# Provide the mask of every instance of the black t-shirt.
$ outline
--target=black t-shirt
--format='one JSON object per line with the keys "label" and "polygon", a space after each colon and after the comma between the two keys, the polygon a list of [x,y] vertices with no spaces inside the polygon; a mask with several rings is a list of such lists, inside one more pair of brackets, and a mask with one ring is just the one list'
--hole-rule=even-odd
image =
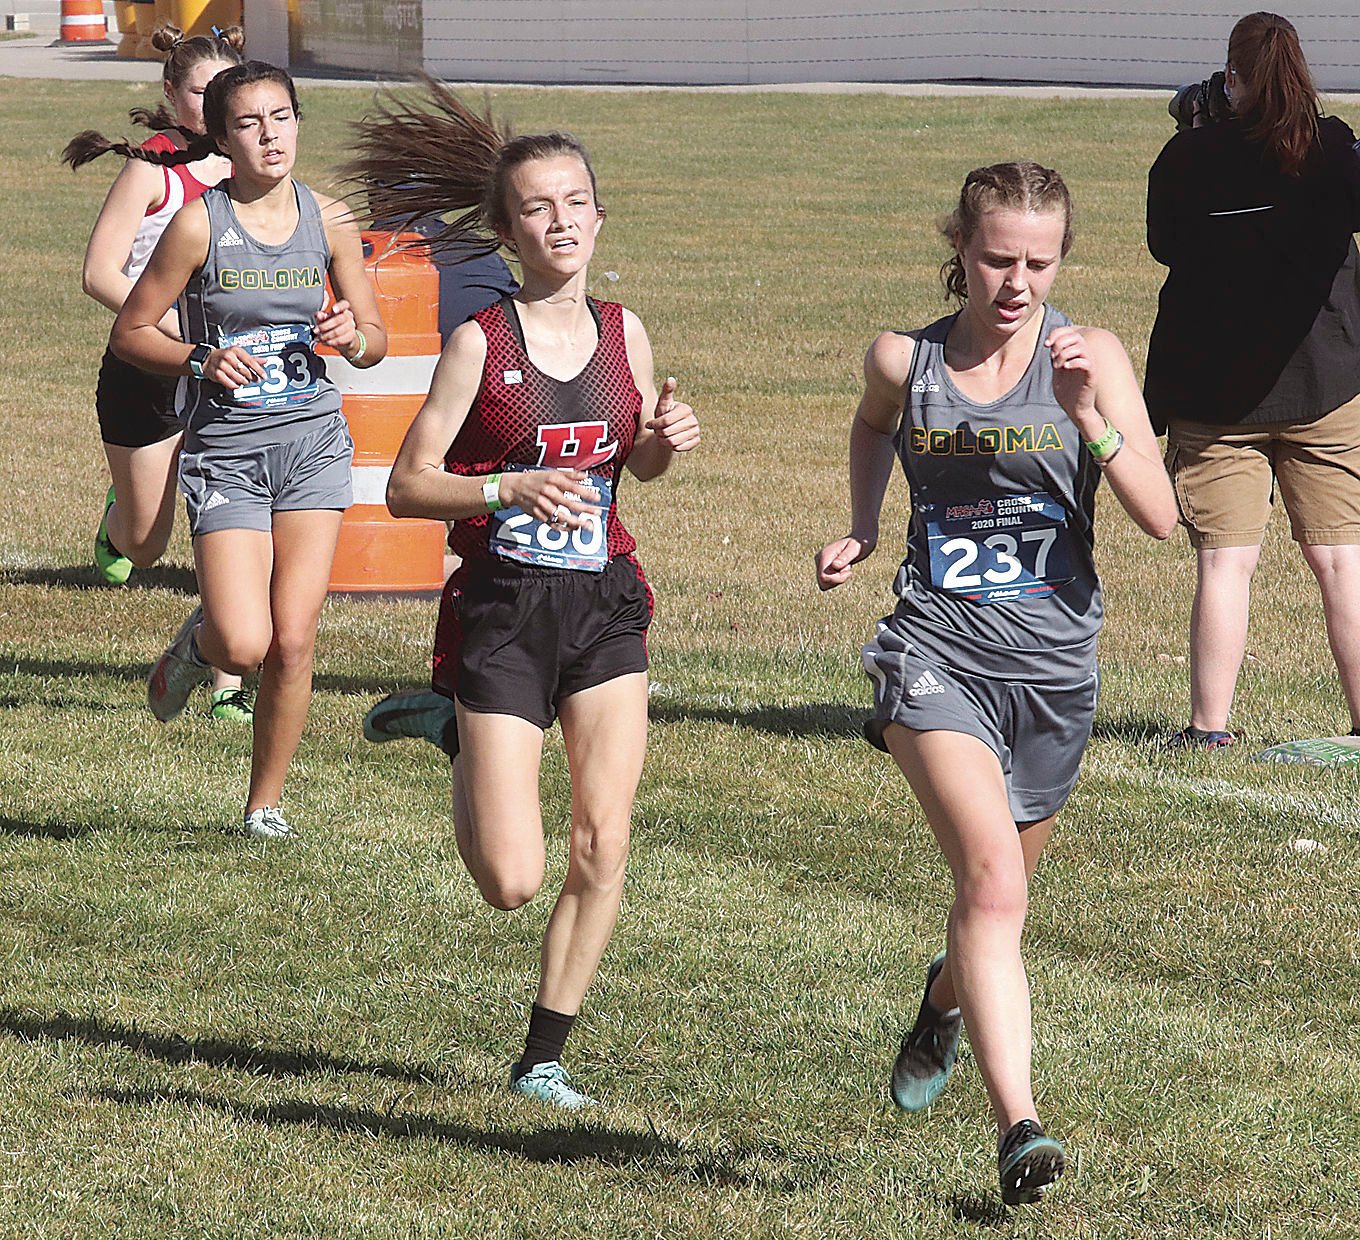
{"label": "black t-shirt", "polygon": [[1169,418],[1216,424],[1311,421],[1360,394],[1360,260],[1352,234],[1360,227],[1360,158],[1351,129],[1335,117],[1320,119],[1318,139],[1298,176],[1285,175],[1259,144],[1250,141],[1235,119],[1179,133],[1167,143],[1148,175],[1147,238],[1152,257],[1169,268],[1149,346],[1144,393],[1155,428],[1163,431]]}

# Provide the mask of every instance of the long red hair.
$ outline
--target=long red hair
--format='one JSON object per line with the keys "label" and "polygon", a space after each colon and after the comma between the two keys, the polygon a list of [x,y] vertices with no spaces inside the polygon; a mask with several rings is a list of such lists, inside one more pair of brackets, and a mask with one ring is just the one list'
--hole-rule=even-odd
{"label": "long red hair", "polygon": [[1238,77],[1233,93],[1234,110],[1245,125],[1248,136],[1266,147],[1286,174],[1298,174],[1317,137],[1320,100],[1294,26],[1284,17],[1268,12],[1257,12],[1241,18],[1232,30],[1228,45],[1228,58]]}

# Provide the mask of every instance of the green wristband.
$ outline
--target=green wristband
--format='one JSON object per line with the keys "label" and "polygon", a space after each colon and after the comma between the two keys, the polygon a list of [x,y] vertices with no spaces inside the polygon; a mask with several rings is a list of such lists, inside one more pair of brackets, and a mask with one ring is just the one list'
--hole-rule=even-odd
{"label": "green wristband", "polygon": [[1097,439],[1093,441],[1083,441],[1086,448],[1097,462],[1110,458],[1122,443],[1122,435],[1106,418],[1104,433]]}
{"label": "green wristband", "polygon": [[366,338],[363,332],[356,327],[355,334],[359,342],[359,347],[357,351],[346,360],[351,363],[356,362],[362,358],[366,351]]}
{"label": "green wristband", "polygon": [[490,475],[483,485],[482,490],[487,512],[492,513],[502,509],[503,505],[499,497],[498,489],[502,474],[498,472]]}

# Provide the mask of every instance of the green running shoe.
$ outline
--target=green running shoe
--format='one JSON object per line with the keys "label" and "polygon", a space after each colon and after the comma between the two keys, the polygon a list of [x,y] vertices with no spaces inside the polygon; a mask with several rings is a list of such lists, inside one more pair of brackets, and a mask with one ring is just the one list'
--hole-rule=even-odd
{"label": "green running shoe", "polygon": [[363,734],[369,742],[380,743],[406,737],[423,739],[454,757],[457,753],[456,730],[456,708],[452,699],[430,690],[397,692],[378,702],[368,711],[363,720]]}
{"label": "green running shoe", "polygon": [[109,539],[107,531],[107,521],[108,513],[115,501],[115,491],[111,485],[107,494],[104,512],[95,537],[93,554],[95,566],[106,584],[121,585],[126,583],[134,567],[132,561],[118,552]]}
{"label": "green running shoe", "polygon": [[510,1076],[510,1089],[517,1094],[570,1111],[577,1111],[598,1105],[595,1101],[579,1091],[573,1086],[565,1069],[556,1060],[535,1065],[523,1073],[519,1073],[517,1064],[512,1066]]}
{"label": "green running shoe", "polygon": [[945,953],[941,952],[932,961],[928,969],[922,1000],[914,1026],[902,1041],[890,1077],[890,1092],[896,1106],[913,1113],[927,1108],[945,1088],[955,1063],[962,1022],[957,1010],[953,1015],[940,1014],[929,1002],[930,990],[944,963]]}
{"label": "green running shoe", "polygon": [[207,715],[214,719],[246,724],[253,723],[253,705],[250,693],[243,685],[212,690]]}
{"label": "green running shoe", "polygon": [[292,837],[296,834],[292,826],[285,820],[280,807],[265,806],[245,813],[243,826],[246,833],[257,838],[268,839],[276,839]]}
{"label": "green running shoe", "polygon": [[998,1157],[999,1178],[1003,1202],[1011,1206],[1039,1201],[1045,1190],[1062,1175],[1065,1167],[1065,1156],[1062,1144],[1047,1135],[1037,1120],[1024,1119],[1012,1126],[1002,1140]]}

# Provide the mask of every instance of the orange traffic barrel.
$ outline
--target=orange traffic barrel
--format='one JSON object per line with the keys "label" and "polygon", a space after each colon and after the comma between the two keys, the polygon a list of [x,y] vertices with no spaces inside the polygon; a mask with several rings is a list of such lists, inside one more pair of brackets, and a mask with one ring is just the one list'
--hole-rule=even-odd
{"label": "orange traffic barrel", "polygon": [[102,0],[61,0],[59,43],[106,42],[107,29]]}
{"label": "orange traffic barrel", "polygon": [[342,393],[343,409],[355,447],[352,475],[355,503],[344,515],[329,584],[330,592],[369,594],[436,594],[442,589],[446,528],[443,522],[391,517],[385,502],[387,481],[405,433],[426,397],[441,349],[438,321],[438,270],[424,253],[394,248],[399,241],[414,239],[410,235],[371,231],[362,233],[367,270],[377,295],[388,338],[387,356],[376,368],[352,367],[331,350],[322,348],[328,374]]}

